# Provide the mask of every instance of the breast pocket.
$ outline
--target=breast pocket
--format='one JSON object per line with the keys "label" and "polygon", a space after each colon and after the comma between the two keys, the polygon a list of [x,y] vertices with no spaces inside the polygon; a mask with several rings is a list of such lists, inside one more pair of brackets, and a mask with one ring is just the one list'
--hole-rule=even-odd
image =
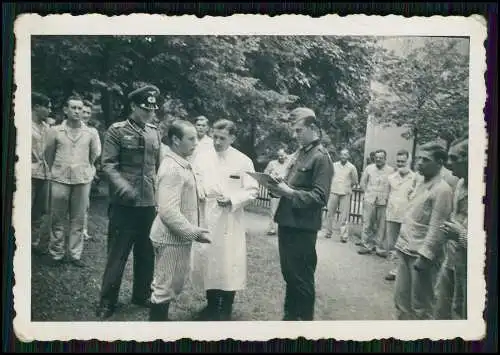
{"label": "breast pocket", "polygon": [[293,186],[300,187],[309,188],[312,186],[313,170],[311,166],[304,166],[302,167],[298,167],[291,182]]}
{"label": "breast pocket", "polygon": [[144,159],[145,142],[142,136],[128,135],[124,135],[121,139],[121,165],[135,165],[142,164]]}

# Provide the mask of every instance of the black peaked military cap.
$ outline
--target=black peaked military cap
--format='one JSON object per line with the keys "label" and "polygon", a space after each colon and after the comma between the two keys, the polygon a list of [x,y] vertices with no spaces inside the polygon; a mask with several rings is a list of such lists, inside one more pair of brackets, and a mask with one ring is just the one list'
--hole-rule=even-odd
{"label": "black peaked military cap", "polygon": [[157,104],[157,97],[160,93],[160,90],[156,86],[152,85],[148,85],[137,89],[131,92],[128,96],[129,102],[133,102],[143,109],[150,110],[156,110],[159,108]]}

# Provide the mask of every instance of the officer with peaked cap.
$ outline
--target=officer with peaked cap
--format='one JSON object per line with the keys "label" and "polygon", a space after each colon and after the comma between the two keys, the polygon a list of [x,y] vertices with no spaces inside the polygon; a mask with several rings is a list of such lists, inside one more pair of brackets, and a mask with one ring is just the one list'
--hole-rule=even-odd
{"label": "officer with peaked cap", "polygon": [[320,143],[321,134],[318,122],[314,111],[305,107],[300,107],[291,112],[288,119],[300,147],[291,160],[288,167],[288,171],[284,180],[269,189],[273,196],[281,197],[274,219],[278,226],[278,238],[281,269],[286,285],[286,291],[283,320],[300,320],[309,321],[314,319],[315,285],[314,275],[317,262],[316,246],[317,233],[321,227],[322,211],[323,207],[327,205],[330,193],[330,186],[333,175],[333,164],[328,152]]}
{"label": "officer with peaked cap", "polygon": [[111,125],[106,133],[102,155],[102,167],[109,180],[109,193],[110,197],[108,239],[108,258],[103,277],[99,306],[96,313],[100,318],[107,318],[113,314],[116,306],[123,273],[130,252],[133,246],[134,253],[132,303],[141,306],[149,306],[150,290],[153,274],[154,254],[149,235],[150,228],[156,215],[154,183],[160,160],[160,139],[159,130],[151,122],[158,107],[157,98],[160,93],[159,89],[151,84],[133,91],[129,94],[130,114],[128,118]]}

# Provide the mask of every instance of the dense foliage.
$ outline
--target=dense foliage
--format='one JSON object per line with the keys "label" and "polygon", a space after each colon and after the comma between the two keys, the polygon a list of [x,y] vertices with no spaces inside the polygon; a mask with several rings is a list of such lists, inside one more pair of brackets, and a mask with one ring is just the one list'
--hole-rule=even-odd
{"label": "dense foliage", "polygon": [[442,139],[448,146],[455,139],[468,132],[469,112],[469,49],[467,40],[459,38],[426,38],[421,46],[410,48],[405,55],[397,55],[393,53],[385,53],[383,61],[376,66],[376,79],[385,84],[388,90],[384,92],[375,93],[369,110],[379,123],[395,125],[406,128],[404,135],[414,139],[414,146],[430,141]]}
{"label": "dense foliage", "polygon": [[[363,164],[363,139],[366,129],[367,117],[373,117],[380,123],[408,127],[405,136],[415,138],[415,145],[438,137],[449,142],[468,129],[468,50],[463,48],[464,39],[440,38],[426,39],[425,45],[408,50],[402,55],[389,52],[373,37],[292,36],[35,36],[32,40],[32,88],[52,96],[56,109],[61,107],[63,98],[73,92],[86,95],[102,105],[102,128],[127,115],[126,93],[147,82],[158,86],[163,94],[158,119],[164,122],[177,118],[191,119],[204,114],[211,122],[225,117],[239,124],[237,146],[257,163],[268,161],[282,144],[290,150],[295,148],[288,129],[281,121],[290,109],[302,105],[313,107],[322,123],[324,142],[333,154],[343,147],[350,148],[356,165],[361,168]],[[372,89],[374,80],[386,88],[382,93]],[[403,39],[410,44],[413,39]]]}
{"label": "dense foliage", "polygon": [[[373,57],[378,48],[373,40],[367,37],[293,36],[40,36],[32,39],[32,87],[48,94],[54,99],[56,108],[61,106],[63,98],[74,91],[82,94],[100,91],[104,113],[104,127],[120,119],[126,112],[126,93],[145,82],[157,85],[162,92],[163,102],[158,119],[165,120],[176,118],[192,118],[202,113],[212,121],[221,118],[230,118],[240,125],[237,146],[255,160],[269,160],[281,143],[293,150],[293,143],[285,126],[280,121],[290,109],[300,105],[310,106],[316,111],[323,125],[325,141],[332,153],[364,136],[369,99]],[[358,155],[363,154],[361,146]]]}

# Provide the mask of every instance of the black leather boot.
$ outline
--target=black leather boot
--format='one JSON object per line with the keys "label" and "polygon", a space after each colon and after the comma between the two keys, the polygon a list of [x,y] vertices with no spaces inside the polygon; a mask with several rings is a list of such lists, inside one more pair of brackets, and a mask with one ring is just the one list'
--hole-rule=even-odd
{"label": "black leather boot", "polygon": [[149,315],[149,321],[154,322],[162,322],[169,321],[168,316],[169,306],[169,302],[165,302],[167,303],[154,304],[156,303],[151,303]]}
{"label": "black leather boot", "polygon": [[220,290],[216,290],[214,300],[214,306],[211,319],[213,321],[219,321],[223,320],[223,316],[224,296],[224,291]]}
{"label": "black leather boot", "polygon": [[217,291],[215,290],[207,290],[206,293],[207,304],[198,314],[195,318],[196,321],[209,321],[213,318],[217,303]]}
{"label": "black leather boot", "polygon": [[232,312],[235,294],[235,291],[222,291],[222,295],[221,314],[221,319],[219,320],[226,321],[230,321]]}

